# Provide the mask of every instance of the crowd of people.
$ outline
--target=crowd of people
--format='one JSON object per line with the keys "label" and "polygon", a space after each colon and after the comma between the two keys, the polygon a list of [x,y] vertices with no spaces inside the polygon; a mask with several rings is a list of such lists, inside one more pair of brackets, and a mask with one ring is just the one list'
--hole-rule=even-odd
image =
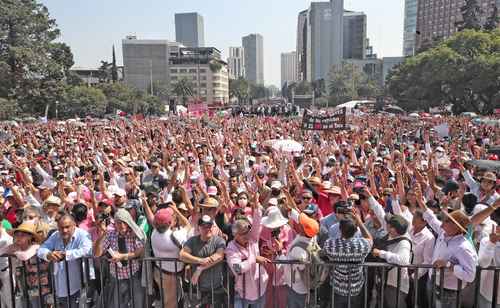
{"label": "crowd of people", "polygon": [[[391,307],[456,307],[458,300],[469,307],[490,307],[500,294],[500,284],[493,268],[500,265],[500,186],[494,167],[498,157],[487,150],[500,143],[499,127],[472,124],[468,118],[450,117],[414,121],[373,115],[349,117],[350,129],[339,131],[303,131],[299,119],[276,117],[218,117],[205,118],[170,117],[168,121],[150,118],[142,120],[90,121],[82,125],[60,121],[3,128],[4,137],[0,142],[0,202],[2,206],[0,230],[0,298],[2,307],[139,307],[196,307],[312,307],[314,302],[320,307]],[[303,151],[286,152],[266,140],[292,139],[303,145]],[[433,128],[445,122],[449,128],[449,136],[443,136]],[[470,164],[469,160],[490,160],[487,169]]]}
{"label": "crowd of people", "polygon": [[293,105],[289,103],[274,103],[270,104],[259,104],[251,105],[233,106],[230,113],[234,116],[241,116],[239,115],[247,116],[251,115],[256,116],[286,116],[284,117],[298,116],[300,111],[298,105]]}

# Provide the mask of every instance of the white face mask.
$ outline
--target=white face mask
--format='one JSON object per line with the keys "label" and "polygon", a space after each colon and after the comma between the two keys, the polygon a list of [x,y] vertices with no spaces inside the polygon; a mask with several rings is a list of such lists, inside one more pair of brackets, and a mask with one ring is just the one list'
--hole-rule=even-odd
{"label": "white face mask", "polygon": [[248,203],[248,200],[246,199],[239,199],[238,201],[238,205],[241,207],[246,207]]}

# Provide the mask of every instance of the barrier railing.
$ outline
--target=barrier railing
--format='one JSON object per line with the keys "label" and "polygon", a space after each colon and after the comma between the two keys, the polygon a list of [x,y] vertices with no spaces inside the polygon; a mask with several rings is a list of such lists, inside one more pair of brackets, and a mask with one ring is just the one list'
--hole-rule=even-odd
{"label": "barrier railing", "polygon": [[[101,307],[105,308],[124,307],[244,307],[252,303],[256,307],[343,307],[435,307],[437,303],[441,307],[496,307],[498,300],[500,267],[477,268],[474,281],[469,284],[456,279],[456,285],[450,285],[451,269],[438,269],[428,265],[413,265],[401,266],[384,263],[345,264],[335,263],[308,264],[291,261],[277,261],[257,267],[259,278],[265,270],[269,277],[264,286],[257,279],[257,290],[252,289],[254,284],[246,286],[247,274],[235,276],[224,261],[221,270],[203,272],[199,277],[193,278],[193,269],[174,258],[147,258],[111,264],[106,258],[90,258],[49,263],[37,258],[23,261],[7,255],[8,266],[0,270],[1,307]],[[491,294],[492,298],[484,300],[481,291]],[[171,272],[162,267],[169,263]],[[134,266],[134,261],[140,261],[140,267]]]}

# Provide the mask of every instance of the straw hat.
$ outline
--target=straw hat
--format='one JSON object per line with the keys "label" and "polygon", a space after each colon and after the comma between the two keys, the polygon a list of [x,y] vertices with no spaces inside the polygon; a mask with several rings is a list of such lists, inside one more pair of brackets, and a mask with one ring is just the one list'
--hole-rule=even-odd
{"label": "straw hat", "polygon": [[219,207],[219,203],[216,199],[212,198],[207,198],[203,204],[200,204],[201,207],[212,208],[217,208]]}
{"label": "straw hat", "polygon": [[456,210],[451,213],[446,213],[448,212],[443,211],[444,215],[449,219],[459,228],[462,233],[467,233],[467,228],[470,223],[470,220],[465,213],[464,213],[460,210]]}

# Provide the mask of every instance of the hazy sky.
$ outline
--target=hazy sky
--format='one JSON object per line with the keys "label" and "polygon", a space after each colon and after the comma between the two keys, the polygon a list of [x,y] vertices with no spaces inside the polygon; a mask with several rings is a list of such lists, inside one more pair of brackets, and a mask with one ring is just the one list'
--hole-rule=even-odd
{"label": "hazy sky", "polygon": [[[229,46],[241,46],[241,37],[250,33],[261,33],[264,38],[264,52],[265,80],[266,84],[280,85],[280,53],[295,50],[296,44],[297,12],[308,8],[310,1],[306,0],[144,0],[76,0],[72,1],[62,0],[42,0],[56,20],[62,33],[61,40],[70,45],[74,54],[76,66],[98,67],[100,60],[110,60],[112,45],[116,46],[117,62],[122,64],[121,40],[131,33],[141,39],[160,39],[175,40],[174,13],[198,11],[204,18],[205,26],[205,44],[220,49],[226,59]],[[368,36],[375,52],[380,56],[401,56],[402,50],[404,0],[345,0],[345,9],[366,12],[368,22]]]}

